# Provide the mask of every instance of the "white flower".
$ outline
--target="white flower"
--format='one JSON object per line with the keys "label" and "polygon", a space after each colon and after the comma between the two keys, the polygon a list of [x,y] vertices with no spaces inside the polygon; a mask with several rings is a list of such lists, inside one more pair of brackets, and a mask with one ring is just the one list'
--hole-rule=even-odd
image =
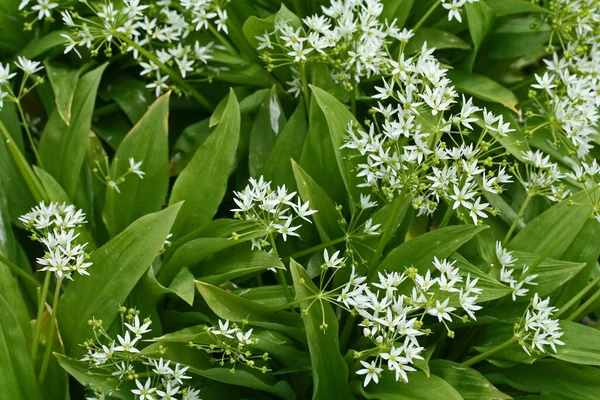
{"label": "white flower", "polygon": [[30,8],[34,11],[38,11],[38,20],[40,20],[44,18],[50,18],[51,16],[51,10],[59,6],[55,3],[50,3],[50,0],[37,0],[37,4]]}
{"label": "white flower", "polygon": [[324,249],[324,251],[323,255],[325,263],[324,265],[328,268],[333,268],[335,269],[343,267],[345,259],[344,258],[340,258],[339,255],[340,251],[338,251],[334,252],[329,258],[329,254],[327,249]]}
{"label": "white flower", "polygon": [[135,383],[138,389],[132,389],[131,392],[136,395],[139,396],[139,400],[155,400],[154,396],[152,395],[157,389],[151,386],[151,378],[148,378],[144,385],[136,378]]}
{"label": "white flower", "polygon": [[364,387],[366,387],[372,379],[375,383],[379,383],[379,374],[384,370],[376,366],[375,361],[373,361],[370,363],[361,360],[360,361],[364,368],[357,371],[356,374],[361,375],[365,375]]}
{"label": "white flower", "polygon": [[141,179],[143,179],[145,172],[143,172],[140,168],[142,164],[142,161],[136,162],[134,158],[129,158],[129,162],[130,168],[129,166],[129,171],[135,174]]}
{"label": "white flower", "polygon": [[115,350],[120,351],[132,353],[139,353],[139,350],[135,346],[140,337],[136,337],[132,340],[130,336],[129,331],[126,331],[124,337],[117,335],[117,339],[121,345],[115,347]]}
{"label": "white flower", "polygon": [[435,307],[432,307],[427,310],[427,313],[438,318],[439,322],[442,322],[442,320],[446,320],[451,321],[450,313],[456,310],[456,308],[448,306],[450,298],[448,298],[441,303],[438,299],[436,302]]}
{"label": "white flower", "polygon": [[151,329],[148,329],[151,324],[151,321],[149,320],[141,325],[140,324],[140,320],[138,315],[135,315],[133,324],[124,323],[124,324],[131,332],[135,334],[137,338],[141,338],[142,335],[146,333],[151,331]]}
{"label": "white flower", "polygon": [[1,62],[0,65],[0,85],[5,84],[13,77],[17,74],[15,73],[10,73],[10,64],[7,63],[4,67]]}
{"label": "white flower", "polygon": [[43,68],[40,66],[40,62],[28,60],[27,58],[20,56],[18,56],[18,61],[14,63],[18,67],[25,73],[29,75],[31,75]]}

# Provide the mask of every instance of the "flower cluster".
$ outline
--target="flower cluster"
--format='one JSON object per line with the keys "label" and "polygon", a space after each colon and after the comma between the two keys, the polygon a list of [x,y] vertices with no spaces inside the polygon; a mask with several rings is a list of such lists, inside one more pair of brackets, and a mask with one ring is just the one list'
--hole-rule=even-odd
{"label": "flower cluster", "polygon": [[[357,175],[364,181],[360,186],[371,187],[375,193],[389,200],[400,194],[409,194],[419,215],[432,215],[442,200],[453,210],[458,210],[460,218],[466,220],[467,214],[476,225],[491,212],[494,216],[498,212],[482,199],[485,193],[500,194],[504,189],[503,184],[511,182],[511,177],[506,171],[506,152],[498,141],[513,130],[504,119],[474,105],[471,99],[462,98],[462,106],[454,113],[450,113],[452,106],[458,103],[458,94],[446,76],[447,72],[432,55],[433,49],[428,49],[425,44],[420,55],[408,58],[401,54],[398,61],[393,61],[391,70],[385,72],[390,78],[383,78],[383,87],[376,87],[378,93],[372,97],[380,101],[372,110],[373,118],[366,121],[368,129],[364,129],[356,122],[349,123],[343,147],[357,153],[352,158],[359,158]],[[484,127],[479,129],[475,123],[480,123]]]}
{"label": "flower cluster", "polygon": [[212,357],[212,361],[216,363],[221,367],[230,366],[230,372],[234,374],[236,365],[242,365],[265,373],[270,370],[264,365],[258,366],[255,360],[260,359],[267,362],[269,358],[268,352],[257,355],[252,353],[252,346],[258,344],[259,340],[253,333],[253,329],[244,330],[244,324],[240,326],[227,320],[218,320],[218,326],[205,326],[205,330],[208,334],[208,340],[201,343],[190,342],[188,346],[204,351]]}
{"label": "flower cluster", "polygon": [[138,348],[143,335],[151,331],[150,327],[152,323],[149,317],[140,322],[139,311],[132,308],[120,307],[119,312],[121,319],[121,332],[115,341],[104,328],[101,320],[91,319],[89,323],[94,333],[94,338],[86,341],[83,345],[86,350],[86,355],[80,360],[88,363],[89,373],[99,376],[107,377],[105,383],[89,388],[95,392],[91,399],[103,399],[107,396],[111,396],[121,391],[121,386],[130,381],[135,381],[135,388],[130,390],[136,399],[144,400],[165,399],[173,399],[178,396],[185,400],[199,400],[199,390],[186,386],[185,381],[192,378],[186,374],[189,367],[166,360],[162,357],[156,358],[142,354]]}
{"label": "flower cluster", "polygon": [[[407,31],[400,32],[394,21],[382,23],[379,18],[383,10],[383,4],[378,0],[332,0],[329,7],[322,6],[323,15],[313,15],[303,19],[304,27],[295,25],[292,21],[284,21],[277,24],[274,32],[266,32],[256,38],[259,42],[258,51],[263,50],[262,58],[267,64],[268,70],[286,64],[313,62],[329,65],[331,75],[335,82],[341,84],[348,90],[352,90],[359,81],[363,78],[379,74],[383,65],[388,63],[389,55],[388,46],[393,39],[402,40],[406,38]],[[291,92],[300,95],[302,88],[300,76],[291,83]]]}
{"label": "flower cluster", "polygon": [[302,219],[310,223],[309,216],[318,211],[310,209],[310,202],[302,203],[299,197],[296,197],[296,192],[289,193],[284,185],[272,191],[271,182],[266,182],[262,176],[257,180],[251,177],[248,184],[242,192],[234,192],[234,202],[238,206],[230,211],[236,212],[234,217],[256,222],[266,233],[265,237],[252,240],[252,248],[261,249],[273,244],[273,234],[278,232],[286,242],[288,236],[299,236],[297,231],[302,225],[293,225],[298,219]]}
{"label": "flower cluster", "polygon": [[515,269],[513,268],[518,259],[513,257],[512,253],[502,247],[501,241],[496,241],[496,255],[499,261],[501,267],[500,274],[500,281],[507,283],[512,290],[512,298],[514,302],[517,297],[525,296],[529,290],[525,285],[538,285],[534,281],[538,275],[536,274],[527,274],[528,266],[524,266],[522,276],[519,278],[512,277]]}
{"label": "flower cluster", "polygon": [[529,137],[538,131],[546,138],[550,139],[555,147],[565,147],[573,155],[580,157],[587,155],[593,146],[593,138],[598,126],[600,98],[598,80],[600,53],[598,22],[600,15],[600,7],[597,2],[585,0],[555,0],[550,3],[550,13],[542,16],[542,23],[550,26],[553,32],[548,50],[553,53],[552,37],[556,36],[561,46],[560,51],[554,52],[551,59],[544,60],[548,72],[535,75],[536,83],[531,85],[529,96],[532,100],[533,107],[526,113],[528,128],[524,131]]}
{"label": "flower cluster", "polygon": [[[12,88],[11,81],[16,75],[16,71],[11,73],[9,63],[3,65],[0,62],[0,111],[3,107],[5,98],[13,102],[18,103],[23,96],[31,91],[34,87],[43,82],[43,78],[34,75],[43,69],[39,62],[30,60],[19,55],[14,63],[16,67],[20,69],[24,74],[23,80],[18,93],[15,93]],[[32,86],[27,87],[26,82],[29,77],[35,78]]]}
{"label": "flower cluster", "polygon": [[516,178],[523,186],[530,197],[538,195],[543,196],[552,201],[560,201],[569,196],[571,192],[562,185],[560,181],[564,176],[556,163],[550,161],[550,156],[545,154],[539,150],[533,151],[530,150],[522,152],[522,157],[524,161],[524,172],[517,164],[513,164],[510,168],[510,170]]}
{"label": "flower cluster", "polygon": [[84,213],[72,205],[53,203],[47,205],[42,201],[30,211],[19,218],[27,230],[32,233],[31,239],[42,242],[46,251],[44,257],[37,259],[37,263],[43,267],[38,270],[53,272],[57,279],[72,279],[72,273],[76,272],[82,275],[89,275],[87,269],[93,264],[89,261],[89,255],[86,251],[87,243],[78,244],[76,239],[80,236],[75,230],[86,222]]}
{"label": "flower cluster", "polygon": [[183,0],[179,1],[163,0],[151,6],[141,5],[139,0],[123,0],[120,5],[115,2],[104,1],[99,5],[83,0],[87,8],[87,13],[93,13],[93,19],[68,10],[61,11],[63,22],[70,30],[70,34],[62,34],[67,41],[65,53],[85,47],[95,56],[103,46],[106,55],[111,57],[114,43],[122,53],[130,52],[136,60],[141,56],[139,63],[142,68],[141,76],[153,76],[153,81],[146,86],[159,96],[162,91],[170,89],[167,80],[174,73],[168,66],[175,65],[181,78],[215,75],[220,69],[207,65],[212,56],[214,43],[202,44],[197,34],[204,30],[210,30],[216,37],[220,37],[219,31],[228,32],[226,24],[228,16],[223,7],[227,0]]}
{"label": "flower cluster", "polygon": [[[482,289],[476,287],[479,278],[472,279],[468,273],[466,279],[455,265],[455,261],[439,260],[435,258],[433,262],[434,270],[428,269],[426,273],[420,274],[418,269],[411,267],[402,273],[394,272],[378,272],[378,281],[369,284],[366,277],[358,275],[354,267],[350,278],[335,301],[344,308],[356,312],[363,320],[358,326],[362,327],[363,335],[373,343],[376,348],[356,354],[357,358],[375,358],[369,362],[360,360],[365,368],[356,372],[360,375],[365,375],[365,386],[372,380],[378,383],[378,376],[385,362],[388,370],[395,372],[396,380],[408,381],[407,372],[414,371],[413,360],[423,359],[420,354],[423,348],[419,346],[418,337],[432,333],[431,328],[424,328],[425,318],[429,316],[436,322],[445,326],[449,337],[454,337],[454,332],[448,327],[447,322],[453,322],[453,317],[466,322],[469,318],[476,319],[474,313],[482,307],[475,304]],[[456,305],[463,309],[466,315],[458,315]],[[335,253],[331,258],[337,258]]]}
{"label": "flower cluster", "polygon": [[[142,161],[136,162],[134,158],[128,158],[129,167],[120,177],[113,176],[114,169],[111,169],[108,162],[108,157],[104,157],[104,166],[97,160],[93,171],[97,178],[108,187],[116,192],[120,193],[119,184],[125,182],[127,176],[132,174],[137,176],[140,180],[144,178],[145,172],[141,170]],[[116,159],[112,161],[116,163]]]}
{"label": "flower cluster", "polygon": [[600,200],[595,190],[600,184],[600,167],[595,159],[591,163],[581,162],[581,165],[575,165],[572,172],[565,173],[565,176],[574,180],[581,184],[584,190],[592,204],[593,216],[600,223]]}
{"label": "flower cluster", "polygon": [[558,309],[549,305],[550,299],[549,297],[542,301],[536,292],[533,298],[531,304],[527,309],[524,316],[524,322],[515,325],[515,335],[519,341],[519,344],[530,357],[534,351],[541,354],[546,353],[546,346],[550,346],[555,353],[556,351],[556,345],[562,345],[566,344],[559,339],[564,335],[559,325],[559,321],[551,318],[552,314]]}

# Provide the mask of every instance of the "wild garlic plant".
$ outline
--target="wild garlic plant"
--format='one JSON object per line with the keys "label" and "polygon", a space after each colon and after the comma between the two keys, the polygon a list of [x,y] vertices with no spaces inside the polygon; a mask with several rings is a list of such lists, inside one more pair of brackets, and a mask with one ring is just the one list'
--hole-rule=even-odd
{"label": "wild garlic plant", "polygon": [[227,0],[163,0],[151,5],[140,4],[140,0],[122,0],[118,2],[82,0],[85,8],[74,12],[64,8],[61,12],[62,21],[70,33],[61,35],[66,39],[65,53],[72,51],[79,53],[78,49],[85,48],[95,57],[102,49],[107,57],[111,57],[115,49],[121,53],[130,53],[138,62],[142,70],[139,74],[151,80],[146,86],[158,96],[168,90],[192,95],[206,106],[206,99],[191,87],[185,80],[202,81],[210,80],[224,68],[209,64],[216,46],[212,40],[206,40],[203,33],[207,31],[220,42],[219,49],[224,50],[223,44],[230,45],[220,32],[228,33],[227,24],[228,16],[225,7]]}
{"label": "wild garlic plant", "polygon": [[[119,176],[115,176],[114,169],[110,167],[108,157],[104,157],[104,164],[97,160],[96,159],[95,166],[92,170],[97,178],[110,189],[120,193],[119,185],[125,182],[126,178],[130,175],[135,175],[140,179],[144,178],[145,173],[141,168],[143,161],[138,162],[133,158],[128,158],[129,168],[124,173]],[[114,158],[113,163],[116,163],[118,160]]]}
{"label": "wild garlic plant", "polygon": [[532,84],[529,94],[531,108],[525,113],[527,117],[525,135],[530,136],[536,134],[546,136],[553,146],[566,148],[569,155],[579,158],[585,157],[594,146],[593,136],[598,128],[598,107],[600,103],[599,85],[598,80],[600,52],[599,43],[600,38],[598,18],[600,14],[600,8],[597,2],[588,0],[554,0],[549,2],[549,14],[541,14],[541,20],[538,27],[544,24],[549,25],[552,30],[547,51],[553,53],[552,58],[544,60],[546,71],[534,74],[536,83]]}
{"label": "wild garlic plant", "polygon": [[499,212],[490,206],[483,197],[485,193],[499,194],[503,192],[505,184],[512,182],[511,177],[507,172],[507,154],[500,142],[513,130],[503,117],[476,106],[463,96],[460,110],[452,113],[452,106],[458,107],[458,94],[451,82],[446,76],[447,72],[432,55],[434,49],[428,49],[425,44],[419,55],[406,58],[402,53],[389,72],[390,78],[383,78],[383,87],[376,87],[378,93],[373,96],[379,104],[371,109],[372,118],[364,122],[368,128],[364,129],[356,122],[349,123],[343,148],[357,161],[357,176],[363,180],[360,186],[369,187],[381,198],[387,201],[401,195],[408,195],[419,215],[432,215],[443,200],[447,205],[447,213],[441,225],[445,225],[452,212],[457,212],[459,218],[478,224],[490,214],[495,215]]}
{"label": "wild garlic plant", "polygon": [[539,276],[536,274],[529,274],[529,268],[526,264],[522,267],[522,276],[513,276],[515,263],[519,260],[513,256],[513,253],[502,247],[502,243],[498,240],[496,243],[496,254],[501,268],[499,272],[499,280],[504,283],[508,284],[512,291],[512,300],[515,301],[517,297],[526,296],[529,290],[525,285],[538,285],[534,280]]}
{"label": "wild garlic plant", "polygon": [[[205,326],[205,331],[208,335],[208,340],[201,342],[189,342],[189,346],[203,351],[211,357],[211,361],[222,367],[228,367],[231,373],[236,373],[236,365],[241,365],[249,368],[258,370],[263,373],[270,371],[264,363],[269,360],[269,354],[266,352],[258,354],[253,350],[253,346],[258,345],[259,339],[253,333],[253,329],[243,330],[247,321],[243,321],[241,326],[228,320],[222,320],[218,319],[218,326]],[[263,361],[263,365],[259,365],[255,362],[259,360]]]}
{"label": "wild garlic plant", "polygon": [[[408,372],[416,371],[413,360],[423,360],[421,352],[425,349],[419,345],[418,337],[431,335],[434,330],[426,325],[432,326],[436,324],[444,327],[448,337],[453,338],[455,333],[447,324],[456,320],[466,322],[470,319],[476,320],[475,312],[481,309],[477,302],[482,290],[476,286],[479,278],[471,279],[470,273],[464,274],[455,265],[456,261],[434,259],[433,263],[434,268],[422,268],[408,267],[402,272],[387,271],[379,272],[377,278],[373,280],[358,273],[356,267],[352,265],[352,270],[348,281],[337,288],[329,290],[325,289],[333,279],[334,275],[346,266],[347,260],[339,255],[339,250],[330,255],[324,249],[319,292],[310,297],[311,302],[307,308],[301,310],[302,315],[307,315],[311,307],[323,307],[322,301],[327,301],[338,306],[353,315],[358,316],[360,328],[364,337],[374,346],[369,349],[355,352],[354,358],[359,360],[364,368],[357,371],[357,375],[364,375],[364,387],[372,381],[378,383],[381,371],[385,368],[395,373],[396,381],[409,382]],[[324,318],[321,330],[329,329]],[[324,275],[331,270],[330,278],[325,282]],[[303,282],[310,291],[314,290]]]}
{"label": "wild garlic plant", "polygon": [[564,335],[560,327],[558,320],[552,319],[552,315],[557,311],[557,308],[550,306],[550,297],[542,300],[539,295],[535,293],[520,322],[515,324],[514,331],[515,337],[522,348],[530,357],[535,354],[542,355],[548,352],[549,346],[556,354],[557,350],[556,346],[566,344],[559,339]]}
{"label": "wild garlic plant", "polygon": [[249,183],[241,192],[234,192],[234,201],[237,207],[231,210],[235,213],[235,218],[255,222],[266,234],[261,238],[252,240],[252,249],[270,248],[277,255],[277,249],[275,245],[275,235],[280,235],[285,242],[289,237],[300,237],[296,231],[301,227],[300,219],[310,223],[309,216],[318,211],[310,208],[310,202],[302,203],[296,192],[289,192],[285,186],[280,186],[273,190],[270,182],[265,181],[262,175],[259,179],[249,178]]}
{"label": "wild garlic plant", "polygon": [[[150,356],[142,353],[140,348],[144,335],[151,332],[152,321],[149,317],[141,320],[139,310],[133,308],[119,307],[120,321],[120,333],[113,337],[105,328],[102,321],[93,318],[87,322],[92,329],[93,335],[82,344],[86,351],[86,355],[80,360],[87,363],[89,374],[105,378],[102,382],[88,387],[92,396],[87,399],[102,399],[113,396],[124,396],[127,391],[137,399],[143,400],[158,399],[171,399],[180,398],[190,400],[199,400],[200,391],[189,386],[189,381],[192,377],[187,374],[189,367],[161,357]],[[135,382],[134,389],[128,389],[127,382]],[[164,353],[165,349],[159,346],[159,353]]]}
{"label": "wild garlic plant", "polygon": [[275,30],[256,37],[259,42],[258,49],[269,70],[286,65],[299,65],[300,71],[296,70],[295,79],[290,83],[291,87],[290,92],[297,96],[308,89],[305,63],[318,63],[327,65],[334,82],[341,84],[347,91],[352,91],[361,80],[380,73],[382,66],[388,62],[388,46],[394,41],[404,39],[408,31],[401,32],[396,26],[396,20],[381,22],[379,18],[383,9],[382,3],[378,0],[332,0],[330,6],[322,6],[322,15],[314,15],[304,18],[302,27],[291,21],[282,21],[276,24]]}

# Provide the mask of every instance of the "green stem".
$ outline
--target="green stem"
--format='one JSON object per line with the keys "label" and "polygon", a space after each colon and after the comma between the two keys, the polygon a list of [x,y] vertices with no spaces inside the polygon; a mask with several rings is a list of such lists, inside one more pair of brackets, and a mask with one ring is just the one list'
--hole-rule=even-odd
{"label": "green stem", "polygon": [[[544,252],[528,269],[519,279],[522,280],[526,277],[533,273],[546,258],[554,251],[568,238],[575,232],[579,231],[582,227],[581,224],[575,224],[571,229]],[[589,214],[582,223],[585,223],[589,218]]]}
{"label": "green stem", "polygon": [[315,252],[334,245],[342,242],[346,241],[346,236],[329,241],[328,242],[313,246],[307,249],[294,253],[286,258],[287,260],[292,259],[297,259],[306,255],[311,254]]}
{"label": "green stem", "polygon": [[215,38],[233,54],[237,54],[238,53],[234,46],[222,35],[220,33],[213,25],[209,23],[208,26],[209,31],[215,36]]}
{"label": "green stem", "polygon": [[443,218],[438,228],[439,229],[443,228],[447,226],[453,213],[453,210],[450,204],[449,203]]}
{"label": "green stem", "polygon": [[600,282],[600,275],[593,280],[584,288],[579,292],[564,305],[552,316],[557,319],[572,306],[578,301],[591,289]]}
{"label": "green stem", "polygon": [[402,193],[394,205],[392,212],[383,230],[383,234],[376,250],[369,264],[369,270],[367,278],[367,281],[370,281],[376,270],[384,249],[393,234],[393,227],[397,218],[403,203],[404,202],[400,201],[403,197]]}
{"label": "green stem", "polygon": [[42,365],[38,379],[38,383],[42,385],[46,373],[52,349],[53,341],[57,327],[57,322],[56,317],[61,286],[64,279],[60,278],[57,283],[55,288],[54,297],[51,310],[52,316],[52,320],[50,325],[49,330],[48,336],[46,342],[46,347],[43,360]]}
{"label": "green stem", "polygon": [[36,158],[38,165],[43,169],[45,169],[41,158],[39,154],[32,135],[25,117],[24,112],[21,106],[20,101],[16,101],[15,103],[19,112],[24,127],[33,152]]}
{"label": "green stem", "polygon": [[351,99],[351,109],[352,113],[355,117],[357,116],[356,113],[357,108],[356,103],[358,87],[358,84],[356,84],[352,92]]}
{"label": "green stem", "polygon": [[320,296],[317,295],[312,295],[314,296],[309,296],[305,298],[299,299],[289,302],[282,306],[276,308],[275,311],[279,311],[284,310],[291,307],[304,301],[311,300],[316,298]]}
{"label": "green stem", "polygon": [[435,9],[436,9],[439,4],[441,4],[441,0],[437,0],[427,11],[423,16],[415,25],[412,29],[413,33],[417,31],[423,24]]}
{"label": "green stem", "polygon": [[506,246],[518,224],[518,223],[522,217],[528,204],[532,197],[531,194],[528,193],[526,198],[523,203],[515,219],[505,237],[503,241],[503,246]]}
{"label": "green stem", "polygon": [[39,288],[41,285],[37,280],[27,273],[17,265],[12,262],[0,253],[0,262],[4,263],[12,271],[17,275],[21,277],[29,284],[35,287],[35,288]]}
{"label": "green stem", "polygon": [[39,296],[37,313],[31,352],[33,363],[36,360],[39,342],[39,338],[41,330],[41,321],[43,313],[45,306],[45,298],[47,297],[49,285],[52,272],[46,272],[46,275],[40,296]]}
{"label": "green stem", "polygon": [[308,113],[310,109],[309,89],[307,77],[306,72],[305,64],[301,63],[300,65],[302,78],[303,92],[304,102],[305,100],[306,112]]}
{"label": "green stem", "polygon": [[156,56],[124,35],[117,32],[113,33],[122,41],[136,49],[141,54],[160,68],[164,73],[168,74],[177,85],[186,90],[204,107],[211,112],[214,108],[210,101],[201,94],[184,80],[175,72],[170,68],[159,60]]}
{"label": "green stem", "polygon": [[489,350],[474,357],[463,362],[462,365],[469,367],[475,364],[488,358],[515,343],[518,341],[515,335],[512,338],[497,346]]}

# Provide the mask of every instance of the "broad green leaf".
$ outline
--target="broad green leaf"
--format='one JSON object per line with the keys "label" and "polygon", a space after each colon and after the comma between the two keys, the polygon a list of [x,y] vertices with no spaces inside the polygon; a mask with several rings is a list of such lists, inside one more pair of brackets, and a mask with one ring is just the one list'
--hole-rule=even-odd
{"label": "broad green leaf", "polygon": [[154,100],[154,96],[148,90],[144,81],[137,79],[133,79],[129,76],[125,77],[118,76],[116,80],[111,82],[107,90],[126,115],[131,124],[135,124],[144,116]]}
{"label": "broad green leaf", "polygon": [[15,104],[11,102],[5,101],[3,107],[0,111],[0,126],[0,156],[0,186],[6,195],[7,206],[12,220],[25,213],[33,206],[35,201],[22,173],[17,160],[12,154],[16,151],[20,152],[24,149],[21,130],[20,123]]}
{"label": "broad green leaf", "polygon": [[330,136],[333,146],[335,157],[349,196],[352,201],[351,204],[358,203],[359,191],[357,187],[360,182],[354,170],[354,165],[345,154],[343,154],[341,148],[344,144],[344,138],[350,122],[356,121],[354,117],[345,106],[327,92],[315,86],[311,85],[311,89],[318,104],[326,118]]}
{"label": "broad green leaf", "polygon": [[348,207],[348,197],[343,179],[334,154],[334,146],[330,135],[324,134],[328,129],[327,122],[324,114],[318,106],[316,101],[312,101],[309,114],[309,128],[304,143],[299,163],[306,172],[315,179],[320,186],[326,188],[329,195],[335,203]]}
{"label": "broad green leaf", "polygon": [[410,14],[413,5],[415,0],[380,0],[383,5],[383,9],[380,18],[381,18],[390,22],[390,23],[396,19],[396,23],[394,25],[400,29],[404,26]]}
{"label": "broad green leaf", "polygon": [[281,285],[267,285],[265,286],[259,286],[251,288],[246,288],[234,291],[235,294],[243,298],[268,307],[275,308],[283,307],[288,303],[283,286]]}
{"label": "broad green leaf", "polygon": [[446,258],[450,256],[464,244],[470,240],[481,231],[487,228],[487,226],[460,225],[438,229],[424,234],[402,244],[390,252],[377,268],[377,270],[404,271],[405,267],[413,266],[421,271],[425,271],[430,268],[435,256],[439,259]]}
{"label": "broad green leaf", "polygon": [[82,76],[78,81],[72,105],[70,126],[66,125],[56,110],[51,115],[43,132],[39,148],[39,152],[43,162],[44,169],[52,175],[65,190],[68,196],[72,198],[78,183],[81,169],[84,162],[91,125],[92,114],[96,97],[96,92],[103,72],[107,63]]}
{"label": "broad green leaf", "polygon": [[128,295],[159,253],[179,211],[180,203],[159,212],[145,216],[137,220],[122,232],[103,246],[92,253],[91,258],[93,266],[89,268],[90,276],[81,276],[71,282],[61,299],[58,313],[61,331],[67,351],[74,354],[80,354],[82,350],[79,345],[89,336],[87,321],[92,317],[102,319],[107,328],[116,319],[119,305],[123,304]]}
{"label": "broad green leaf", "polygon": [[267,181],[271,181],[275,185],[290,185],[294,182],[291,159],[299,160],[301,155],[302,147],[308,130],[304,102],[299,102],[298,106],[281,132],[270,154],[262,171],[262,174]]}
{"label": "broad green leaf", "polygon": [[452,70],[447,72],[449,79],[451,79],[457,90],[468,94],[480,99],[501,104],[510,109],[516,112],[515,105],[519,102],[513,92],[488,77],[459,70]]}
{"label": "broad green leaf", "polygon": [[451,385],[461,396],[465,400],[486,400],[511,399],[511,397],[495,388],[485,377],[475,370],[452,361],[439,359],[430,361],[430,366],[432,373],[441,378]]}
{"label": "broad green leaf", "polygon": [[[336,398],[345,399],[353,398],[348,382],[348,367],[339,350],[339,339],[337,318],[330,304],[325,300],[311,301],[309,297],[318,294],[319,290],[310,279],[303,267],[294,261],[290,259],[290,270],[293,278],[296,300],[300,301],[300,308],[307,312],[302,319],[305,327],[309,350],[311,355],[313,382],[313,399],[332,399]],[[322,329],[325,324],[327,329]]]}
{"label": "broad green leaf", "polygon": [[[549,256],[558,259],[560,259],[585,222],[590,214],[590,209],[591,205],[587,193],[581,192],[556,204],[539,216],[533,220],[512,239],[508,246],[511,250],[517,250],[526,251],[531,253],[542,254],[553,246],[556,246]],[[573,205],[569,205],[572,200]]]}
{"label": "broad green leaf", "polygon": [[299,193],[304,202],[309,201],[311,209],[319,211],[311,216],[314,221],[320,236],[324,242],[335,239],[342,236],[343,232],[338,222],[339,216],[335,208],[335,205],[324,190],[296,163],[292,160],[292,167]]}
{"label": "broad green leaf", "polygon": [[[87,362],[79,361],[61,354],[54,353],[54,356],[62,368],[66,371],[76,380],[82,385],[94,389],[94,390],[100,388],[104,392],[109,392],[112,387],[111,382],[108,382],[104,376],[97,374],[88,374],[89,366]],[[128,398],[121,393],[116,392],[111,395],[120,399],[125,399]]]}
{"label": "broad green leaf", "polygon": [[435,375],[428,376],[422,371],[408,373],[408,384],[401,381],[396,382],[394,373],[387,370],[383,372],[378,384],[372,383],[364,389],[361,382],[360,390],[366,399],[397,400],[429,400],[433,399],[456,400],[461,400],[462,398],[458,391],[445,381]]}
{"label": "broad green leaf", "polygon": [[477,288],[482,289],[482,293],[478,297],[477,303],[480,303],[500,298],[508,295],[513,291],[509,287],[504,285],[494,278],[486,274],[481,270],[472,264],[463,257],[456,253],[451,257],[457,261],[455,265],[464,274],[470,274],[472,278],[478,278]]}
{"label": "broad green leaf", "polygon": [[66,44],[66,40],[61,34],[67,34],[67,31],[55,30],[42,37],[38,39],[30,41],[25,48],[22,49],[19,53],[20,56],[30,59],[34,59],[37,58],[44,53],[56,47],[63,46]]}
{"label": "broad green leaf", "polygon": [[566,344],[557,346],[557,352],[548,351],[552,357],[571,363],[600,366],[600,331],[591,327],[566,320],[560,320],[560,327],[564,333],[560,340]]}
{"label": "broad green leaf", "polygon": [[[13,311],[15,319],[24,334],[29,337],[31,328],[30,327],[30,314],[25,300],[19,284],[8,265],[4,264],[2,260],[0,260],[0,298],[3,298],[8,308]],[[0,235],[5,234],[1,231],[6,227],[1,226],[6,222],[1,216],[0,218]],[[2,243],[0,243],[0,255],[6,256],[6,250],[2,250]]]}
{"label": "broad green leaf", "polygon": [[466,13],[470,35],[473,42],[473,50],[468,60],[467,66],[469,72],[471,72],[479,50],[493,25],[494,21],[494,12],[483,0],[478,2],[469,2],[465,5]]}
{"label": "broad green leaf", "polygon": [[421,27],[415,34],[406,45],[405,53],[411,55],[420,52],[424,43],[427,43],[428,48],[435,48],[436,50],[449,49],[453,49],[468,50],[472,47],[466,42],[457,36],[445,31],[430,27]]}
{"label": "broad green leaf", "polygon": [[551,360],[540,360],[530,365],[520,364],[507,369],[502,369],[498,371],[505,379],[508,384],[521,391],[532,393],[548,392],[560,395],[564,398],[569,398],[585,400],[595,400],[598,396],[598,376],[580,368],[573,366],[561,361]]}
{"label": "broad green leaf", "polygon": [[229,98],[222,121],[209,138],[199,148],[192,159],[175,182],[170,199],[169,204],[185,200],[173,230],[174,237],[179,237],[210,221],[215,214],[226,192],[228,179],[233,165],[240,133],[240,117],[239,106],[235,94],[230,90]]}
{"label": "broad green leaf", "polygon": [[211,135],[212,130],[209,126],[209,119],[205,119],[188,126],[182,131],[172,149],[172,155],[170,161],[172,175],[179,175],[181,172],[187,165],[197,150],[206,140]]}
{"label": "broad green leaf", "polygon": [[186,268],[182,268],[179,273],[175,276],[168,289],[175,294],[185,301],[190,305],[193,305],[194,298],[195,294],[194,275]]}
{"label": "broad green leaf", "polygon": [[145,174],[142,179],[133,174],[128,175],[123,183],[119,183],[119,192],[110,188],[106,191],[106,198],[103,216],[111,237],[116,235],[141,216],[160,210],[166,196],[169,184],[168,135],[169,92],[156,100],[144,115],[125,137],[117,149],[111,168],[111,172],[116,179],[130,171],[130,159],[137,163],[142,162],[141,169]]}
{"label": "broad green leaf", "polygon": [[548,10],[533,3],[527,0],[485,0],[487,4],[494,12],[498,16],[502,16],[514,14],[531,13],[548,13]]}
{"label": "broad green leaf", "polygon": [[218,368],[216,363],[212,362],[208,355],[200,350],[191,348],[187,344],[179,343],[170,343],[164,352],[159,352],[160,342],[149,346],[142,351],[143,354],[166,358],[171,360],[175,363],[179,363],[190,367],[189,372],[205,378],[232,385],[241,386],[263,391],[282,399],[295,399],[295,395],[287,382],[283,381],[276,381],[271,374],[261,374],[260,371],[246,369],[242,366],[236,367],[235,373],[231,373],[229,367]]}
{"label": "broad green leaf", "polygon": [[2,396],[11,399],[41,399],[42,397],[38,386],[34,368],[31,361],[29,349],[26,339],[19,323],[9,306],[2,296],[0,296],[0,385],[2,392]]}
{"label": "broad green leaf", "polygon": [[266,33],[270,33],[274,31],[275,22],[275,14],[273,14],[266,18],[262,19],[255,16],[251,16],[243,23],[242,29],[247,41],[256,49],[259,43],[256,37],[261,36]]}
{"label": "broad green leaf", "polygon": [[209,284],[200,281],[196,281],[196,287],[212,311],[221,319],[227,319],[239,323],[246,319],[249,326],[256,326],[281,332],[299,340],[303,340],[302,320],[298,314],[293,314],[289,312],[261,305],[233,294]]}
{"label": "broad green leaf", "polygon": [[48,77],[53,89],[55,98],[56,109],[64,122],[67,126],[70,125],[72,104],[74,97],[77,84],[80,75],[81,69],[70,68],[60,64],[51,63],[49,60],[44,63]]}
{"label": "broad green leaf", "polygon": [[[259,89],[253,93],[244,97],[239,103],[240,111],[241,114],[250,113],[256,111],[263,102],[266,97],[271,93],[271,89]],[[209,127],[211,128],[217,125],[221,122],[228,98],[224,97],[219,103],[211,115],[209,121]]]}
{"label": "broad green leaf", "polygon": [[249,169],[251,177],[258,177],[260,173],[263,169],[275,145],[279,133],[281,129],[286,123],[286,119],[281,110],[281,106],[277,97],[275,85],[273,86],[269,94],[260,105],[250,133],[248,161],[249,161]]}
{"label": "broad green leaf", "polygon": [[[504,18],[496,24],[496,28],[490,37],[489,44],[490,50],[488,54],[491,59],[513,59],[530,54],[544,47],[548,42],[551,36],[552,29],[548,24],[539,21],[539,17],[535,16],[527,16],[518,18],[512,17],[508,18]],[[537,29],[532,29],[533,24],[537,25]]]}
{"label": "broad green leaf", "polygon": [[242,248],[235,251],[225,251],[218,254],[212,259],[202,263],[200,267],[195,269],[194,272],[197,279],[210,284],[218,285],[232,279],[259,272],[262,272],[270,268],[284,268],[279,258],[269,253],[263,251],[253,250],[246,248]]}

